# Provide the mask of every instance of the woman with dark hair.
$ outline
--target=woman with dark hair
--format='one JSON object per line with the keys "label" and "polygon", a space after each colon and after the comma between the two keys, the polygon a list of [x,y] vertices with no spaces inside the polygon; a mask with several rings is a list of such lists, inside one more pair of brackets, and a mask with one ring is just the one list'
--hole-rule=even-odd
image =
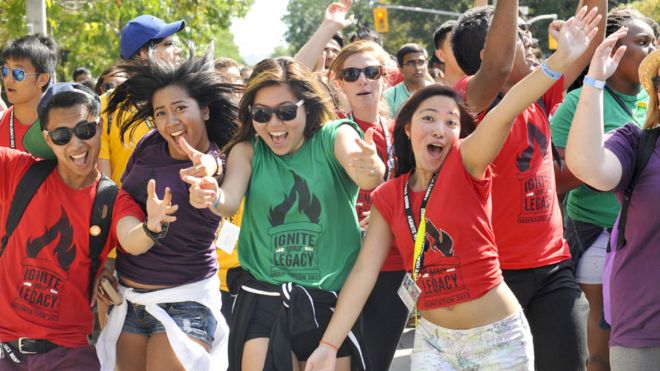
{"label": "woman with dark hair", "polygon": [[180,177],[186,175],[211,176],[220,174],[222,169],[219,153],[238,129],[236,119],[238,110],[232,97],[233,87],[214,71],[212,60],[208,55],[203,58],[191,58],[178,67],[165,63],[150,65],[127,65],[122,67],[131,77],[115,89],[110,98],[109,110],[118,110],[122,116],[121,137],[149,118],[157,127],[142,138],[136,147],[123,176],[123,188],[143,207],[146,197],[144,184],[154,178],[158,192],[169,189],[172,195],[172,202],[178,204],[177,223],[162,226],[160,233],[150,233],[156,244],[149,250],[130,254],[119,248],[116,264],[119,288],[125,299],[122,304],[113,308],[97,346],[104,371],[115,368],[115,351],[117,369],[226,369],[226,358],[221,349],[226,340],[227,327],[220,313],[221,305],[214,240],[220,217],[208,210],[198,210],[188,203],[188,186]]}
{"label": "woman with dark hair", "polygon": [[446,87],[433,85],[416,92],[400,110],[394,130],[394,147],[397,158],[396,178],[389,180],[373,192],[369,229],[359,256],[341,292],[335,313],[318,347],[308,361],[306,370],[330,370],[334,368],[335,352],[334,345],[342,341],[355,321],[373,286],[391,245],[395,241],[408,271],[399,294],[411,310],[417,302],[422,318],[416,332],[411,364],[412,370],[498,369],[534,370],[534,355],[530,329],[519,303],[504,281],[500,268],[491,219],[491,188],[493,175],[490,166],[507,138],[516,116],[543,93],[567,67],[585,51],[595,32],[595,25],[579,16],[566,22],[556,36],[559,41],[559,50],[546,61],[545,65],[514,86],[497,106],[487,114],[476,129],[458,94]]}
{"label": "woman with dark hair", "polygon": [[97,94],[102,95],[111,90],[125,81],[127,77],[126,73],[117,65],[113,65],[102,72],[97,81],[95,86],[95,90]]}
{"label": "woman with dark hair", "polygon": [[[239,258],[242,269],[229,272],[229,286],[237,296],[232,317],[230,336],[230,370],[293,369],[304,366],[305,362],[318,343],[332,314],[337,291],[341,288],[360,247],[360,237],[355,205],[358,189],[372,189],[383,181],[385,167],[378,156],[372,136],[368,132],[363,141],[361,131],[354,122],[348,120],[332,121],[334,113],[312,74],[301,64],[288,57],[260,61],[246,85],[239,111],[241,129],[228,148],[227,170],[221,187],[214,178],[186,177],[191,186],[191,204],[224,216],[233,215],[245,197],[244,210],[239,239]],[[347,341],[338,345],[338,370],[349,370],[351,361],[361,369],[366,367],[358,342]]]}

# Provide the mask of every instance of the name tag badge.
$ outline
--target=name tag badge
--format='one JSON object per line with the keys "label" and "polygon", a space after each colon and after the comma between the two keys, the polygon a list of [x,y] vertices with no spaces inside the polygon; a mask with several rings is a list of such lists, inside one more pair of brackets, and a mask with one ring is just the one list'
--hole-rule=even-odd
{"label": "name tag badge", "polygon": [[219,229],[219,232],[215,244],[216,247],[230,255],[231,255],[233,251],[239,236],[240,228],[227,220],[224,220]]}
{"label": "name tag badge", "polygon": [[410,312],[412,312],[414,308],[421,293],[421,289],[419,287],[412,278],[410,273],[407,273],[404,278],[400,287],[398,290],[398,294],[401,299]]}

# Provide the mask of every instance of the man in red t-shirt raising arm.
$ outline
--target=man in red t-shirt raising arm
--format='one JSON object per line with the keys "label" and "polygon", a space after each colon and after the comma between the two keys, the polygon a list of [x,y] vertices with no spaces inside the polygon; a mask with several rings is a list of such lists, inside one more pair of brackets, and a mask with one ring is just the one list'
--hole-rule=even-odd
{"label": "man in red t-shirt raising arm", "polygon": [[[90,288],[99,272],[91,272],[90,236],[98,236],[102,231],[98,225],[89,226],[92,216],[98,214],[92,210],[99,182],[105,182],[95,167],[100,147],[99,99],[93,91],[79,84],[65,83],[50,86],[38,104],[39,119],[25,135],[25,148],[37,157],[56,160],[56,165],[35,192],[16,228],[7,236],[6,226],[9,211],[20,180],[37,160],[29,154],[0,146],[0,233],[3,243],[0,247],[0,363],[0,369],[43,370],[98,370],[100,366],[94,348],[88,345],[87,336],[92,331],[92,313],[90,309]],[[118,244],[134,255],[148,250],[163,233],[162,227],[176,218],[172,215],[178,207],[172,205],[169,190],[161,201],[155,194],[155,185],[152,180],[148,187],[147,218],[143,224],[144,213],[128,194],[120,189],[116,196],[106,241],[99,255],[101,268],[111,246]]]}
{"label": "man in red t-shirt raising arm", "polygon": [[[587,51],[562,74],[541,65],[543,72],[557,81],[541,98],[518,116],[501,151],[493,163],[492,220],[501,266],[506,283],[511,288],[525,311],[534,340],[536,369],[541,370],[584,370],[587,362],[586,321],[588,313],[588,304],[572,273],[569,249],[564,239],[560,208],[556,193],[550,131],[547,112],[563,100],[563,92],[579,75],[604,37],[607,2],[603,0],[587,0],[583,3],[590,9],[596,7],[601,18],[598,27],[598,32]],[[513,86],[540,66],[531,48],[531,36],[527,24],[519,17],[515,0],[498,1],[495,10],[485,7],[470,9],[460,18],[452,36],[453,50],[458,63],[468,76],[456,84],[456,89],[463,93],[468,107],[481,119]]]}

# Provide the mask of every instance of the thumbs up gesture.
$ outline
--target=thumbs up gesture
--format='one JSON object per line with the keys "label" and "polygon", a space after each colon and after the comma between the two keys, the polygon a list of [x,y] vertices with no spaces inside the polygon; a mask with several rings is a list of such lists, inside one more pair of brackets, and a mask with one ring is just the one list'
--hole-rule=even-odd
{"label": "thumbs up gesture", "polygon": [[180,170],[180,174],[182,178],[185,176],[192,176],[201,177],[219,175],[222,171],[220,164],[212,155],[203,153],[190,146],[182,136],[177,137],[177,142],[181,148],[187,155],[193,164],[194,166]]}
{"label": "thumbs up gesture", "polygon": [[382,176],[380,169],[383,167],[382,161],[378,155],[376,146],[373,139],[374,129],[370,127],[365,134],[364,139],[359,138],[355,138],[355,142],[360,150],[349,154],[349,167],[350,167],[359,174],[370,177]]}

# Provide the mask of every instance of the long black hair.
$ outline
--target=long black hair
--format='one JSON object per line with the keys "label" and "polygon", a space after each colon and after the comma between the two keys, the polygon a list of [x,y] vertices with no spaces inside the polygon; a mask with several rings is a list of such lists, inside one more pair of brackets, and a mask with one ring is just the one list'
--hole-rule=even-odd
{"label": "long black hair", "polygon": [[402,107],[396,119],[395,126],[393,131],[394,151],[396,158],[396,166],[395,175],[399,176],[409,172],[416,167],[415,159],[412,144],[405,131],[406,127],[412,122],[412,118],[421,103],[434,96],[443,96],[448,97],[454,100],[458,106],[460,114],[460,138],[464,138],[473,132],[476,127],[474,120],[464,105],[462,96],[454,90],[448,87],[437,84],[433,84],[420,89],[411,96]]}
{"label": "long black hair", "polygon": [[241,86],[229,83],[227,79],[215,71],[211,57],[208,54],[202,57],[191,57],[179,66],[158,62],[145,65],[126,64],[120,67],[131,77],[116,88],[110,97],[106,112],[110,114],[116,110],[120,110],[118,118],[121,123],[120,132],[123,142],[126,132],[132,133],[141,122],[153,119],[153,96],[157,91],[169,86],[177,86],[185,90],[198,104],[200,108],[209,107],[209,119],[205,121],[208,138],[220,148],[224,147],[231,139],[238,130],[238,106],[233,94],[239,90]]}

